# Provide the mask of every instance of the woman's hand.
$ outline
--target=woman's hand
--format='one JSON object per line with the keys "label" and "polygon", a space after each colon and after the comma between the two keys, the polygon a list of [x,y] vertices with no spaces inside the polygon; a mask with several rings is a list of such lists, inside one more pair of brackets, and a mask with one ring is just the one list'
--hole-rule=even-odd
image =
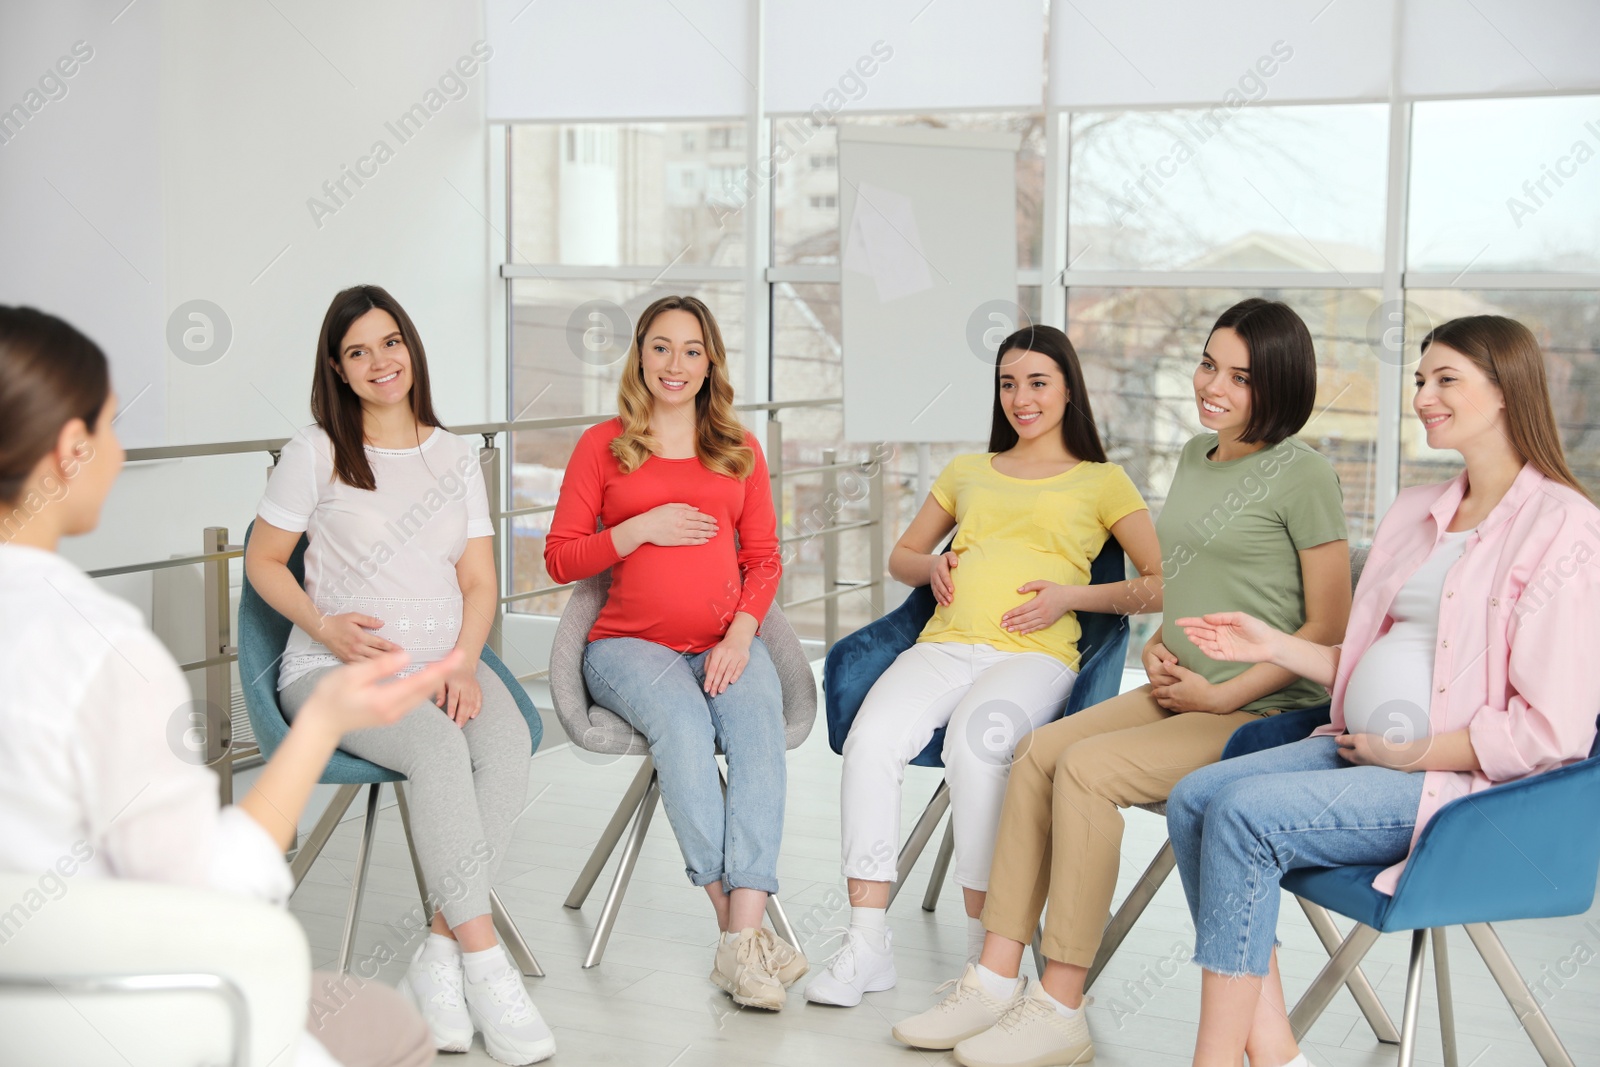
{"label": "woman's hand", "polygon": [[440,708],[459,726],[463,726],[481,712],[482,692],[476,677],[476,662],[468,664],[464,657],[461,666],[448,674],[433,694],[433,702]]}
{"label": "woman's hand", "polygon": [[372,616],[356,613],[323,616],[315,638],[342,662],[348,664],[398,651],[401,647],[378,636],[375,632],[385,625],[382,620]]}
{"label": "woman's hand", "polygon": [[412,674],[399,678],[393,676],[407,666],[410,657],[403,651],[380,654],[331,671],[320,680],[295,720],[296,726],[305,721],[329,731],[335,739],[353,730],[388,725],[397,721],[437,690],[449,674],[460,666],[465,654],[453,649],[444,659]]}
{"label": "woman's hand", "polygon": [[1035,594],[1032,599],[1002,614],[1001,623],[1003,628],[1020,636],[1048,628],[1061,618],[1069,609],[1069,589],[1066,585],[1040,580],[1035,580],[1025,584],[1016,591],[1020,594]]}
{"label": "woman's hand", "polygon": [[1237,709],[1224,706],[1219,688],[1200,675],[1179,665],[1174,661],[1167,670],[1178,680],[1168,685],[1152,685],[1151,695],[1162,708],[1175,713],[1191,713],[1195,712],[1225,714]]}
{"label": "woman's hand", "polygon": [[1143,650],[1142,661],[1152,686],[1165,687],[1177,684],[1181,680],[1171,669],[1177,665],[1177,658],[1159,639],[1159,630],[1156,638],[1147,643]]}
{"label": "woman's hand", "polygon": [[959,564],[959,556],[952,551],[933,556],[930,569],[930,587],[939,606],[947,606],[952,603],[954,590],[952,572]]}
{"label": "woman's hand", "polygon": [[1213,660],[1252,663],[1273,661],[1282,633],[1243,612],[1222,612],[1199,617],[1179,618],[1176,623],[1202,652]]}
{"label": "woman's hand", "polygon": [[718,523],[714,517],[688,504],[670,503],[653,508],[619,524],[619,529],[626,526],[638,541],[665,547],[705,544],[718,534]]}
{"label": "woman's hand", "polygon": [[704,663],[704,691],[711,696],[720,695],[738,680],[749,661],[751,638],[731,628],[729,633],[709,651]]}
{"label": "woman's hand", "polygon": [[1420,769],[1418,765],[1426,755],[1433,740],[1430,736],[1407,741],[1403,740],[1390,741],[1385,735],[1362,733],[1353,734],[1347,733],[1336,737],[1338,755],[1353,764],[1380,767],[1408,772]]}

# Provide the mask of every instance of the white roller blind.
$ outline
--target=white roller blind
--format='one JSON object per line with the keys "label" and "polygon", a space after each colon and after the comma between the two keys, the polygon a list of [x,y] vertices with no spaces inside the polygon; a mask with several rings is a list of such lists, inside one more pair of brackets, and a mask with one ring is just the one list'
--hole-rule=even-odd
{"label": "white roller blind", "polygon": [[1037,108],[1042,103],[1043,7],[1038,0],[766,0],[765,50],[767,109],[771,113],[809,112],[820,105],[830,113],[916,109]]}
{"label": "white roller blind", "polygon": [[632,118],[691,118],[741,115],[747,110],[753,79],[749,71],[748,0],[487,0],[488,36],[494,52],[488,68],[488,118],[492,120],[612,120]]}
{"label": "white roller blind", "polygon": [[1052,4],[1051,97],[1054,105],[1104,107],[1165,104],[1213,106],[1241,100],[1256,103],[1387,98],[1391,76],[1392,0],[1189,0],[1057,0]]}
{"label": "white roller blind", "polygon": [[1580,89],[1600,89],[1600,4],[1593,0],[1406,0],[1402,84],[1407,95],[1472,94],[1502,92],[1553,92]]}

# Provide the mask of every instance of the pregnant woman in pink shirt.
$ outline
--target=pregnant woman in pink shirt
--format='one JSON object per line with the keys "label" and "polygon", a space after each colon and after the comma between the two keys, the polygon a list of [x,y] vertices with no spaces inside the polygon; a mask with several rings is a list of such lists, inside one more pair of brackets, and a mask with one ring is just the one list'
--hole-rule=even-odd
{"label": "pregnant woman in pink shirt", "polygon": [[1372,885],[1391,894],[1417,835],[1444,803],[1496,785],[1584,759],[1594,738],[1600,676],[1589,663],[1600,636],[1600,570],[1588,563],[1600,550],[1600,514],[1563,459],[1539,345],[1524,325],[1493,315],[1447,321],[1424,338],[1413,406],[1432,448],[1460,451],[1467,469],[1449,482],[1403,489],[1380,525],[1355,597],[1343,646],[1330,648],[1285,635],[1244,614],[1222,613],[1178,620],[1195,644],[1216,660],[1273,663],[1331,687],[1332,722],[1304,741],[1213,765],[1185,777],[1168,800],[1168,827],[1197,931],[1194,958],[1204,969],[1196,1067],[1236,1066],[1246,1052],[1253,1067],[1306,1067],[1288,1024],[1274,946],[1281,874],[1296,867],[1389,864]]}

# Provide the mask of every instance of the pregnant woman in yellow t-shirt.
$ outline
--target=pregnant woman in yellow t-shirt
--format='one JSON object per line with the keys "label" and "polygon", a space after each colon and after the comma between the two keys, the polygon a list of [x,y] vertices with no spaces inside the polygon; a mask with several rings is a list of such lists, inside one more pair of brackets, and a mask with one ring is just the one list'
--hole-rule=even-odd
{"label": "pregnant woman in yellow t-shirt", "polygon": [[[1058,717],[1078,672],[1076,611],[1132,613],[1160,608],[1160,551],[1146,504],[1120,466],[1106,462],[1076,352],[1063,332],[1038,325],[1019,331],[1002,342],[997,355],[990,451],[952,459],[889,559],[890,573],[908,586],[930,584],[939,606],[914,646],[899,656],[868,693],[845,743],[841,803],[844,868],[852,905],[851,925],[838,955],[805,989],[808,1001],[853,1007],[865,992],[891,989],[896,980],[886,914],[899,837],[900,788],[906,767],[941,726],[948,726],[943,753],[955,832],[954,877],[964,890],[973,956],[982,944],[981,914],[1012,751],[1024,734]],[[1111,535],[1117,538],[1143,578],[1089,586],[1091,563]],[[948,552],[934,551],[954,526],[957,534]]]}

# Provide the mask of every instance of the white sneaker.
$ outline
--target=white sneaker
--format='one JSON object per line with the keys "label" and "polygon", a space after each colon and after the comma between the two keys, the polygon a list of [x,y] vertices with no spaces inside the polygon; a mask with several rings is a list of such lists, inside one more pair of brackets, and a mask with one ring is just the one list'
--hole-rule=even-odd
{"label": "white sneaker", "polygon": [[550,1057],[557,1051],[554,1036],[527,995],[520,973],[507,961],[504,969],[482,982],[464,981],[466,1006],[474,1027],[483,1034],[486,1048],[492,1058],[501,1063],[520,1066],[535,1063]]}
{"label": "white sneaker", "polygon": [[956,1061],[966,1067],[1074,1067],[1094,1060],[1094,1049],[1087,1025],[1086,1013],[1081,1009],[1071,1017],[1064,1016],[1038,985],[1034,983],[995,1026],[958,1044],[954,1052]]}
{"label": "white sneaker", "polygon": [[955,986],[942,1002],[930,1010],[901,1021],[892,1031],[895,1038],[915,1048],[938,1050],[952,1049],[958,1044],[995,1026],[1022,997],[1026,979],[1019,979],[1012,995],[1003,1001],[990,996],[980,982],[974,965],[968,965],[960,979],[944,983],[936,992]]}
{"label": "white sneaker", "polygon": [[732,941],[725,935],[718,940],[711,980],[728,993],[737,1004],[773,1011],[780,1011],[786,1003],[786,989],[773,970],[774,965],[760,931],[752,928],[740,931]]}
{"label": "white sneaker", "polygon": [[467,1052],[471,1045],[474,1028],[463,998],[463,969],[459,952],[446,959],[434,953],[424,958],[428,945],[424,942],[398,985],[398,990],[416,1005],[433,1038],[436,1050],[448,1052]]}
{"label": "white sneaker", "polygon": [[885,949],[879,952],[860,931],[852,926],[844,931],[841,946],[822,973],[818,974],[805,988],[805,999],[813,1003],[853,1008],[860,1003],[865,992],[877,992],[893,988],[897,981],[892,949],[892,933],[885,931]]}

